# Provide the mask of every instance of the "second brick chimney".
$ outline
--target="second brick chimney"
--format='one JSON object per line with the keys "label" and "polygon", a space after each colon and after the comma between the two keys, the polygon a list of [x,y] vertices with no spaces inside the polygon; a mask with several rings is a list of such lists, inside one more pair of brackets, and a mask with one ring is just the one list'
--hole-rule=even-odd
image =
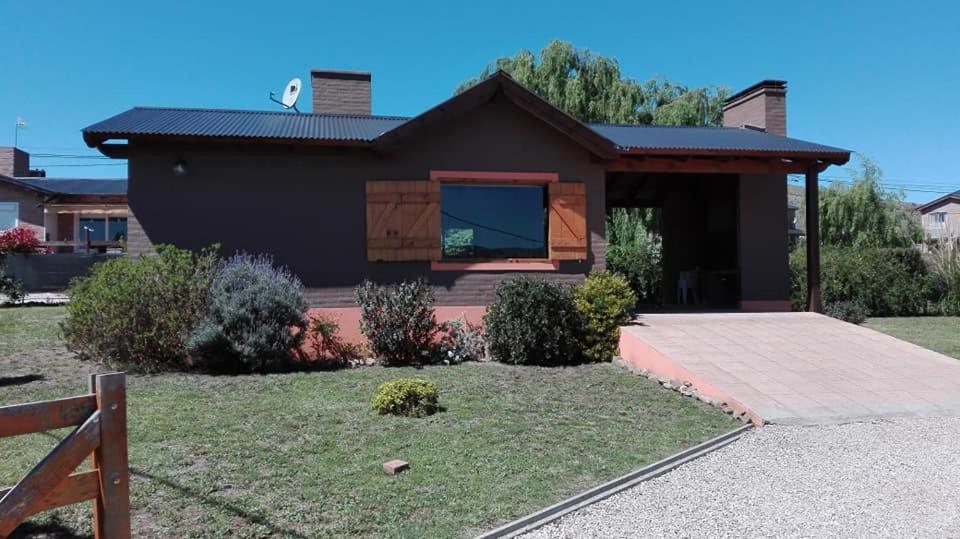
{"label": "second brick chimney", "polygon": [[763,129],[769,133],[785,136],[787,132],[786,117],[786,81],[774,80],[764,80],[745,89],[733,95],[724,101],[723,108],[723,122],[725,127],[751,127]]}
{"label": "second brick chimney", "polygon": [[334,70],[311,70],[312,101],[313,114],[338,114],[371,115],[371,74],[367,72],[341,71]]}

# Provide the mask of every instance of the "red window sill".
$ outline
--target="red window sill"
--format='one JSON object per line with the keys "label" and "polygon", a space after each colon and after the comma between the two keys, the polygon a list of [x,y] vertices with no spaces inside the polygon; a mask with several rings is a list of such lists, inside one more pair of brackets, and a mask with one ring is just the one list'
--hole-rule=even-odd
{"label": "red window sill", "polygon": [[522,260],[512,261],[509,260],[505,261],[461,262],[447,262],[437,261],[431,262],[431,271],[554,271],[558,270],[559,266],[558,262],[554,261],[540,260]]}

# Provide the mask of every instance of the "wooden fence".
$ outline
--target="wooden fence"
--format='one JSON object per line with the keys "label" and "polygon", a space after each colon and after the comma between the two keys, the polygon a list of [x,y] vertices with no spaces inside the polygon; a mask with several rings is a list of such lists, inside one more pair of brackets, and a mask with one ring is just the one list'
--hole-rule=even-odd
{"label": "wooden fence", "polygon": [[[25,520],[36,513],[66,505],[92,500],[95,537],[99,539],[129,538],[130,532],[125,377],[122,372],[90,376],[90,394],[63,399],[0,407],[0,438],[27,434],[73,426],[79,426],[63,440],[14,487],[0,489],[0,537],[7,537]],[[74,473],[75,469],[92,453],[93,460],[92,471]]]}

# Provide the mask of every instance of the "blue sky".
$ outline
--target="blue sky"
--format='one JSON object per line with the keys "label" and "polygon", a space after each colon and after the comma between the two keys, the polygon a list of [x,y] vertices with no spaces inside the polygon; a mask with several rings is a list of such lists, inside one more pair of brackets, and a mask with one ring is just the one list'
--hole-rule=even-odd
{"label": "blue sky", "polygon": [[[960,151],[960,2],[791,2],[683,2],[577,2],[548,1],[512,2],[241,2],[104,2],[0,1],[0,145],[12,145],[15,119],[21,115],[30,126],[20,134],[20,146],[34,153],[95,155],[82,144],[80,128],[136,105],[272,109],[267,93],[278,92],[292,75],[308,80],[311,67],[372,71],[374,114],[413,115],[448,97],[457,85],[495,58],[524,48],[537,51],[554,38],[618,59],[624,74],[642,81],[657,75],[688,85],[721,84],[737,90],[766,77],[789,81],[788,128],[790,136],[858,150],[878,161],[889,185],[907,185],[910,200],[925,200],[960,187],[960,175],[950,159]],[[123,177],[125,166],[99,166],[100,161],[34,157],[34,164],[93,164],[97,166],[47,168],[51,176]],[[824,176],[845,177],[847,172],[833,167]]]}

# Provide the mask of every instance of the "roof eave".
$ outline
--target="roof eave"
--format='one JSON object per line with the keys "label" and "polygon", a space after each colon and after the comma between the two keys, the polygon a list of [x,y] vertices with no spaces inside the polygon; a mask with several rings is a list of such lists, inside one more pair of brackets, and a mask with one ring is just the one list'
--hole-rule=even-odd
{"label": "roof eave", "polygon": [[740,149],[695,149],[673,148],[619,148],[619,154],[625,156],[688,156],[726,158],[741,157],[747,157],[777,159],[786,159],[800,161],[824,161],[836,165],[842,165],[848,162],[850,158],[850,152],[824,152],[806,151],[800,152]]}

